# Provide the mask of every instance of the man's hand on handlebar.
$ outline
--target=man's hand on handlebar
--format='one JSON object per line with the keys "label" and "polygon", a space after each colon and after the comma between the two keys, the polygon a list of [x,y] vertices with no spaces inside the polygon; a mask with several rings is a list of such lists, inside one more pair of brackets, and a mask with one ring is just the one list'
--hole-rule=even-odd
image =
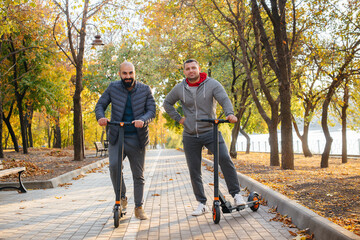
{"label": "man's hand on handlebar", "polygon": [[101,118],[98,120],[98,124],[101,126],[106,126],[108,121],[110,120],[106,118]]}
{"label": "man's hand on handlebar", "polygon": [[[136,120],[132,121],[132,125],[133,123],[136,128],[140,128],[144,127],[144,121],[140,120]],[[109,121],[110,123],[109,119],[106,118],[102,118],[98,120],[98,124],[101,126],[106,126]]]}
{"label": "man's hand on handlebar", "polygon": [[236,123],[238,120],[236,116],[233,115],[229,115],[226,117],[226,121],[227,120],[231,123]]}
{"label": "man's hand on handlebar", "polygon": [[144,125],[144,121],[140,120],[136,120],[132,121],[132,122],[136,128],[142,128]]}

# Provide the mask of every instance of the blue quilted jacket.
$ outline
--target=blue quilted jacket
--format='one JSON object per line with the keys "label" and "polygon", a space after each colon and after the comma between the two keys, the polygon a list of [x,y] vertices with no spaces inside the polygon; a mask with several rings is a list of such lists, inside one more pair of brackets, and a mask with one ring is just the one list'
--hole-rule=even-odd
{"label": "blue quilted jacket", "polygon": [[[135,120],[140,120],[144,121],[144,128],[137,128],[137,131],[140,142],[144,148],[149,142],[149,133],[148,124],[154,119],[156,112],[156,105],[150,87],[140,82],[136,81],[134,87],[131,91],[131,100],[133,112]],[[111,121],[122,121],[123,116],[125,109],[127,98],[128,92],[121,81],[116,81],[110,83],[108,87],[102,95],[98,101],[95,108],[96,119],[98,120],[105,117],[105,110],[111,102]],[[118,127],[114,126],[109,126],[109,139],[110,143],[114,145],[116,143],[118,136]]]}

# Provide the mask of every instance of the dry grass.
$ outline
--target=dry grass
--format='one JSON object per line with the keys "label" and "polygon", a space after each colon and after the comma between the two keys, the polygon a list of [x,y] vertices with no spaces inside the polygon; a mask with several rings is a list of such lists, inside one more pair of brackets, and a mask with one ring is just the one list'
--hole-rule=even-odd
{"label": "dry grass", "polygon": [[[329,158],[329,168],[324,169],[320,168],[321,156],[315,156],[310,158],[306,158],[301,155],[295,155],[295,170],[283,170],[279,167],[270,167],[269,154],[263,153],[255,153],[245,154],[239,151],[237,159],[232,159],[238,171],[283,194],[315,212],[320,215],[355,233],[360,236],[360,159],[349,159],[347,164],[341,164],[341,158]],[[213,158],[204,152],[204,157]]]}

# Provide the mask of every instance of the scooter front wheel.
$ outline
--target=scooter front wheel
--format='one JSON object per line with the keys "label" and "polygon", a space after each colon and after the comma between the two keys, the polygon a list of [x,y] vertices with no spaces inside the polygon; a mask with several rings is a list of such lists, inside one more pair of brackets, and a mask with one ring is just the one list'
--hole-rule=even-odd
{"label": "scooter front wheel", "polygon": [[115,209],[114,214],[114,225],[116,229],[119,225],[120,217],[121,213],[119,212],[122,210],[118,209]]}
{"label": "scooter front wheel", "polygon": [[220,220],[220,209],[219,205],[215,205],[214,203],[212,210],[213,214],[213,220],[215,224],[218,224]]}

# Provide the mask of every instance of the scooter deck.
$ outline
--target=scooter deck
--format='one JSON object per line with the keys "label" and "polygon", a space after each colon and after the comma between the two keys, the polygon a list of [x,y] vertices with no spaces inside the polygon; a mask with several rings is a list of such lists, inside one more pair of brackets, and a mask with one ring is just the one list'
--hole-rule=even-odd
{"label": "scooter deck", "polygon": [[246,202],[247,203],[242,205],[236,206],[232,206],[230,202],[225,199],[224,195],[219,191],[219,199],[221,204],[220,205],[223,213],[230,213],[235,210],[238,211],[244,210],[245,208],[249,207],[253,207],[254,205],[259,203],[259,200]]}

